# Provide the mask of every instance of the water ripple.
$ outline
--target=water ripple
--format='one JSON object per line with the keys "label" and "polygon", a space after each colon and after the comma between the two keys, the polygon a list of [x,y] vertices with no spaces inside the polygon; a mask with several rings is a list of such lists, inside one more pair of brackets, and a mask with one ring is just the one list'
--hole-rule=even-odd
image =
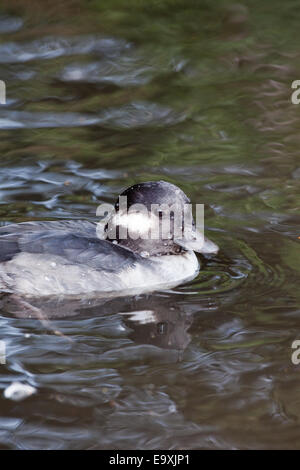
{"label": "water ripple", "polygon": [[108,128],[136,128],[150,126],[168,126],[177,124],[185,119],[185,115],[177,113],[168,107],[158,105],[154,103],[140,102],[134,102],[122,107],[112,108],[108,108],[97,115],[98,114],[88,114],[67,112],[63,113],[50,113],[21,111],[5,110],[0,113],[0,129],[17,129],[24,128],[28,129],[76,127],[99,125]]}
{"label": "water ripple", "polygon": [[49,37],[26,43],[18,43],[16,42],[4,43],[0,45],[0,63],[5,64],[22,62],[22,63],[34,60],[41,60],[52,59],[64,56],[95,54],[102,56],[115,57],[122,53],[126,49],[130,48],[130,44],[121,39],[109,38],[98,38],[94,36],[66,37]]}

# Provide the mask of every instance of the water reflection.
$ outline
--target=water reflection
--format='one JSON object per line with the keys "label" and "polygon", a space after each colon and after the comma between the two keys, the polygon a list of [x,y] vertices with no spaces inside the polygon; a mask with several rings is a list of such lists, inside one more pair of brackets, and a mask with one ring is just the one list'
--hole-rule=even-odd
{"label": "water reflection", "polygon": [[1,297],[0,340],[6,341],[7,361],[1,367],[0,386],[1,392],[15,380],[36,387],[37,394],[17,404],[1,396],[0,447],[33,449],[232,448],[299,448],[299,369],[290,362],[291,343],[298,338],[300,306],[299,283],[300,260],[299,177],[299,107],[290,103],[291,82],[299,77],[299,19],[293,2],[274,0],[270,7],[255,0],[248,5],[189,1],[136,3],[133,9],[119,3],[112,9],[108,1],[80,2],[53,2],[45,7],[42,2],[18,2],[18,8],[3,0],[0,9],[0,78],[7,84],[7,104],[0,106],[0,224],[12,221],[75,219],[94,219],[99,202],[112,202],[124,188],[139,181],[163,178],[181,187],[195,203],[205,203],[205,226],[221,248],[219,256],[203,258],[200,274],[193,282],[170,291],[134,298],[95,300],[90,299],[23,301],[10,297]]}
{"label": "water reflection", "polygon": [[120,108],[109,108],[98,115],[74,113],[44,113],[36,112],[32,113],[23,111],[2,111],[0,114],[0,128],[5,129],[16,129],[25,128],[32,129],[64,127],[75,127],[99,125],[105,127],[112,128],[137,128],[147,126],[167,126],[176,124],[184,120],[186,116],[176,114],[169,108],[156,105],[152,103],[140,102],[135,102]]}
{"label": "water reflection", "polygon": [[4,34],[11,33],[15,32],[22,28],[23,24],[23,20],[20,18],[7,15],[0,15],[0,34]]}
{"label": "water reflection", "polygon": [[173,349],[183,352],[190,342],[190,337],[188,330],[192,323],[192,315],[189,308],[183,304],[173,302],[167,295],[153,295],[149,297],[117,299],[112,300],[102,299],[61,299],[23,299],[17,296],[2,296],[1,307],[8,315],[12,315],[18,318],[27,318],[39,320],[44,327],[48,328],[50,332],[59,333],[59,322],[52,325],[51,320],[70,318],[76,322],[76,317],[96,318],[104,316],[115,318],[119,316],[118,329],[128,332],[128,337],[136,344],[151,344],[157,347],[167,349]]}
{"label": "water reflection", "polygon": [[103,56],[116,57],[123,51],[129,48],[130,44],[124,41],[113,38],[99,38],[91,36],[79,37],[48,37],[27,43],[5,43],[0,45],[0,63],[7,63],[26,62],[34,60],[41,60],[58,58],[63,55],[68,56],[93,53]]}

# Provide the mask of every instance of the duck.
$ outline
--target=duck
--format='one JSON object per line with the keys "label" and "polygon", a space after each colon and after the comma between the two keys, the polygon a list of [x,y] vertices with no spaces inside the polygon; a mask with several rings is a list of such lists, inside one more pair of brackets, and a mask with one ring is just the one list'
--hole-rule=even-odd
{"label": "duck", "polygon": [[[184,228],[186,208],[191,206],[190,200],[182,190],[174,184],[164,181],[149,181],[132,185],[120,194],[115,204],[107,211],[107,204],[100,205],[97,214],[103,216],[99,222],[84,220],[35,221],[7,224],[0,227],[0,292],[28,297],[112,297],[141,294],[147,292],[170,289],[190,281],[198,275],[200,264],[195,252],[203,254],[216,254],[219,248],[214,242],[206,238],[197,228],[192,214]],[[164,224],[164,220],[169,220],[169,224]]]}

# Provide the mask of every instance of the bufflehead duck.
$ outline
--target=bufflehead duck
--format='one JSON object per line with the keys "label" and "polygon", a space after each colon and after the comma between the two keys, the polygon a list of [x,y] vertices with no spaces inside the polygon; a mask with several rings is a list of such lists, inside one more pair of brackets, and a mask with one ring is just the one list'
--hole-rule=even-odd
{"label": "bufflehead duck", "polygon": [[[161,225],[161,212],[156,213],[159,221],[159,230],[157,238],[145,237],[155,217],[150,210],[154,205],[175,209],[181,214],[190,202],[184,192],[174,185],[163,181],[136,184],[126,189],[121,195],[127,198],[127,213],[121,205],[119,197],[115,205],[115,212],[101,225],[87,221],[63,221],[29,222],[0,226],[0,291],[32,297],[53,296],[121,296],[171,288],[193,279],[199,271],[199,264],[194,251],[202,253],[217,253],[218,246],[202,236],[196,229],[192,219],[190,232],[180,238],[175,230],[174,214],[168,235]],[[142,205],[150,212],[147,214],[136,210],[136,204]],[[130,236],[125,237],[120,235],[125,226]]]}

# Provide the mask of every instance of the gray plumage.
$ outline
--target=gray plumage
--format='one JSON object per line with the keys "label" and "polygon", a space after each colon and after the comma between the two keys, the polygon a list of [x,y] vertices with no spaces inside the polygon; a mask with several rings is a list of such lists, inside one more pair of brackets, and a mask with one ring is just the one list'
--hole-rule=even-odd
{"label": "gray plumage", "polygon": [[28,222],[17,224],[13,224],[0,227],[0,262],[10,261],[15,255],[22,252],[36,254],[44,254],[60,256],[67,262],[89,266],[94,269],[110,272],[116,272],[133,265],[136,260],[143,261],[142,257],[122,247],[115,245],[108,241],[97,238],[96,233],[96,224],[86,221],[51,221],[47,222]]}

